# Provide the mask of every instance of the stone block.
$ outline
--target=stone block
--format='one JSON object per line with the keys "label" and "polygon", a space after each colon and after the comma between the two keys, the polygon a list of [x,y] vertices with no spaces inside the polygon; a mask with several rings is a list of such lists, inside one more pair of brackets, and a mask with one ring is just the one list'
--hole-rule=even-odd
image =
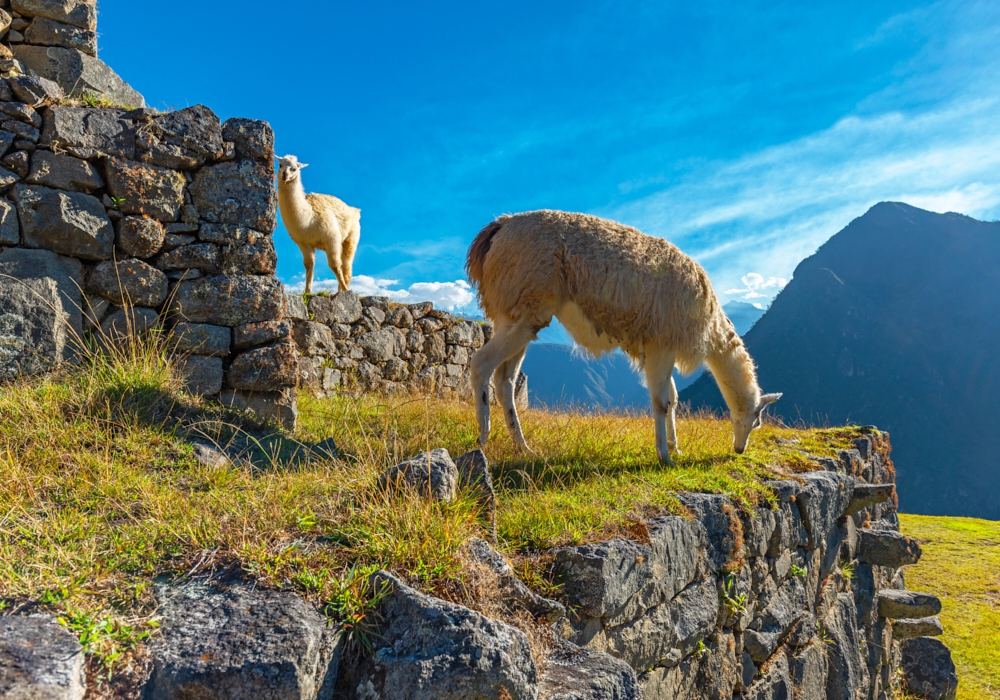
{"label": "stone block", "polygon": [[127,216],[117,223],[117,245],[120,251],[127,256],[139,258],[148,258],[158,252],[164,244],[166,233],[162,224],[155,219],[147,217]]}
{"label": "stone block", "polygon": [[11,0],[11,6],[13,10],[23,16],[32,17],[43,17],[86,29],[92,30],[96,29],[96,2],[89,0]]}
{"label": "stone block", "polygon": [[223,390],[219,398],[220,402],[235,409],[249,412],[262,420],[274,422],[290,432],[295,430],[297,425],[297,396],[294,390],[286,389],[278,392],[248,392],[236,390]]}
{"label": "stone block", "polygon": [[219,275],[178,283],[170,308],[185,321],[234,327],[243,324],[280,319],[284,311],[284,297],[280,281],[274,278],[245,275]]}
{"label": "stone block", "polygon": [[456,345],[470,348],[474,347],[477,334],[477,326],[476,322],[463,320],[458,322],[446,331],[446,343],[450,345]]}
{"label": "stone block", "polygon": [[111,258],[114,240],[114,229],[100,201],[94,197],[82,193],[61,191],[37,185],[18,184],[14,191],[24,242],[27,247],[41,248],[88,260],[103,260]]}
{"label": "stone block", "polygon": [[539,685],[540,697],[555,700],[641,700],[642,696],[640,685],[634,670],[626,663],[607,654],[579,647],[567,642],[560,642],[547,659],[547,667]]}
{"label": "stone block", "polygon": [[41,140],[43,145],[86,159],[94,158],[102,155],[130,159],[135,157],[135,129],[126,112],[120,110],[59,106],[45,110]]}
{"label": "stone block", "polygon": [[236,157],[240,159],[254,159],[270,161],[274,156],[274,132],[267,122],[255,120],[238,118],[231,118],[222,125],[222,136],[224,140],[234,144]]}
{"label": "stone block", "polygon": [[135,258],[130,258],[117,262],[109,260],[96,265],[88,276],[87,291],[96,292],[121,306],[132,305],[155,308],[161,306],[166,299],[168,284],[166,276],[163,272]]}
{"label": "stone block", "polygon": [[791,700],[794,696],[794,690],[787,658],[784,654],[779,654],[757,680],[753,682],[744,696],[744,700]]}
{"label": "stone block", "polygon": [[271,234],[275,230],[277,209],[277,196],[274,184],[274,162],[245,159],[240,161],[227,162],[203,168],[199,171],[190,187],[192,202],[204,220],[211,223],[243,225],[266,234]]}
{"label": "stone block", "polygon": [[309,299],[309,310],[316,321],[331,326],[335,324],[351,324],[357,322],[362,316],[363,309],[358,297],[348,290],[329,297],[325,296],[314,296]]}
{"label": "stone block", "polygon": [[802,520],[808,534],[807,549],[815,549],[826,543],[828,534],[837,532],[836,523],[847,508],[853,495],[854,479],[846,475],[824,471],[818,471],[801,474],[803,481],[796,500]]}
{"label": "stone block", "polygon": [[777,591],[760,614],[759,618],[754,620],[744,634],[744,644],[747,651],[758,665],[763,664],[774,652],[796,624],[806,615],[808,602],[806,590],[801,579],[796,577],[786,581]]}
{"label": "stone block", "polygon": [[105,97],[117,105],[130,108],[145,107],[144,97],[126,83],[105,63],[99,59],[75,49],[22,44],[13,47],[15,58],[34,74],[54,81],[69,94],[89,94]]}
{"label": "stone block", "polygon": [[323,324],[310,321],[296,321],[293,326],[292,333],[299,350],[303,355],[311,357],[328,357],[337,353],[331,329]]}
{"label": "stone block", "polygon": [[216,245],[208,243],[192,243],[162,253],[155,258],[154,263],[157,268],[164,270],[173,270],[196,269],[205,275],[211,275],[219,272],[221,255],[219,249]]}
{"label": "stone block", "polygon": [[57,102],[65,97],[65,91],[54,81],[37,76],[22,75],[9,77],[6,81],[15,97],[22,102],[36,107]]}
{"label": "stone block", "polygon": [[931,594],[903,590],[889,589],[884,589],[877,592],[877,602],[878,616],[896,620],[929,617],[939,614],[941,610],[941,602],[937,597]]}
{"label": "stone block", "polygon": [[99,172],[87,161],[67,154],[56,153],[49,151],[37,150],[32,157],[30,170],[26,177],[26,182],[54,188],[89,193],[104,186],[104,181]]}
{"label": "stone block", "polygon": [[119,309],[106,316],[101,325],[101,342],[106,345],[119,343],[126,339],[138,337],[152,329],[158,324],[159,320],[156,310],[147,308],[131,307],[127,309]]}
{"label": "stone block", "polygon": [[7,615],[0,617],[0,690],[5,698],[13,700],[83,700],[86,690],[84,652],[76,637],[49,615]]}
{"label": "stone block", "polygon": [[217,394],[221,391],[223,382],[223,372],[222,357],[199,355],[190,355],[177,359],[176,364],[177,372],[187,391],[194,394],[210,396]]}
{"label": "stone block", "polygon": [[286,306],[285,315],[288,319],[293,320],[305,321],[310,320],[309,311],[301,294],[286,293],[285,298]]}
{"label": "stone block", "polygon": [[52,46],[78,50],[95,58],[97,54],[97,36],[95,31],[71,25],[41,17],[36,17],[25,31],[25,41],[30,44],[46,46]]}
{"label": "stone block", "polygon": [[860,697],[867,697],[871,681],[867,664],[867,651],[857,623],[856,608],[853,594],[844,592],[838,595],[835,603],[823,622],[824,635],[828,665],[826,696],[829,700],[855,700]]}
{"label": "stone block", "polygon": [[233,328],[233,349],[240,350],[261,345],[265,345],[292,335],[292,324],[289,320],[267,321],[245,324]]}
{"label": "stone block", "polygon": [[113,197],[123,200],[117,207],[124,214],[145,215],[163,221],[172,222],[178,219],[181,208],[185,205],[184,192],[186,182],[183,174],[178,171],[147,164],[127,161],[111,157],[107,162],[107,180],[108,190]]}
{"label": "stone block", "polygon": [[226,273],[244,273],[260,275],[273,275],[277,265],[277,256],[271,236],[261,238],[254,242],[238,246],[224,248],[220,264],[222,271]]}
{"label": "stone block", "polygon": [[0,102],[0,114],[6,115],[31,126],[37,129],[41,128],[43,124],[42,118],[36,110],[31,105],[13,102]]}
{"label": "stone block", "polygon": [[[174,350],[183,353],[206,356],[226,357],[230,351],[232,331],[227,327],[207,324],[179,323],[173,327],[171,334],[171,344]],[[221,364],[220,366],[220,382],[221,380]]]}
{"label": "stone block", "polygon": [[860,483],[855,485],[854,493],[844,515],[853,515],[868,507],[889,501],[892,497],[895,491],[895,485],[891,483],[889,484],[862,484]]}
{"label": "stone block", "polygon": [[9,202],[5,199],[0,198],[0,245],[4,245],[17,246],[20,240],[20,227],[16,211],[14,205]]}
{"label": "stone block", "polygon": [[915,564],[919,561],[922,551],[918,542],[900,533],[888,530],[862,529],[858,531],[859,545],[858,558],[862,561],[869,564],[894,568]]}
{"label": "stone block", "polygon": [[397,489],[401,487],[412,488],[427,498],[438,501],[451,501],[455,497],[459,479],[458,469],[447,450],[443,449],[435,449],[430,452],[419,455],[409,460],[388,468],[380,477],[380,483],[386,489]]}
{"label": "stone block", "polygon": [[897,641],[919,637],[925,637],[939,636],[943,634],[944,630],[939,618],[936,616],[930,616],[917,619],[897,619],[892,622],[892,640]]}
{"label": "stone block", "polygon": [[400,329],[408,329],[413,326],[414,320],[411,313],[407,307],[401,305],[390,309],[386,314],[385,318],[385,322]]}
{"label": "stone block", "polygon": [[405,338],[399,330],[392,326],[360,335],[357,339],[357,345],[363,349],[366,357],[373,362],[380,363],[385,362],[399,355],[405,347]]}
{"label": "stone block", "polygon": [[285,339],[268,346],[256,348],[242,353],[234,359],[228,371],[227,384],[232,388],[247,391],[269,392],[297,385],[298,352],[292,340]]}
{"label": "stone block", "polygon": [[931,700],[955,700],[959,681],[950,651],[941,641],[931,637],[918,637],[913,639],[907,639],[900,643],[901,659],[901,669],[903,684],[907,692]]}
{"label": "stone block", "polygon": [[203,104],[161,115],[144,117],[139,134],[139,159],[144,162],[172,169],[191,170],[199,168],[207,162],[218,159],[222,155],[223,147],[221,123],[217,115]]}

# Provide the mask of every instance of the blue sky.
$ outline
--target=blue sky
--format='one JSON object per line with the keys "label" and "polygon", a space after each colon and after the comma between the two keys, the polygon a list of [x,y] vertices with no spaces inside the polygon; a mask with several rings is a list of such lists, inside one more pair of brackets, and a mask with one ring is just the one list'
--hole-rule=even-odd
{"label": "blue sky", "polygon": [[[1000,4],[994,1],[785,3],[779,2],[438,2],[365,2],[222,0],[100,0],[100,54],[156,108],[179,108],[204,102],[220,115],[265,119],[275,127],[278,153],[292,153],[312,166],[303,173],[307,190],[333,194],[362,209],[362,240],[355,264],[359,291],[427,298],[464,310],[474,308],[462,272],[465,249],[476,232],[496,214],[542,208],[574,210],[612,217],[674,242],[706,266],[723,300],[740,299],[767,305],[800,260],[878,200],[900,200],[935,211],[957,211],[984,219],[1000,219]],[[279,227],[279,275],[290,285],[303,277],[299,252]],[[328,268],[317,264],[318,279],[333,279]]]}

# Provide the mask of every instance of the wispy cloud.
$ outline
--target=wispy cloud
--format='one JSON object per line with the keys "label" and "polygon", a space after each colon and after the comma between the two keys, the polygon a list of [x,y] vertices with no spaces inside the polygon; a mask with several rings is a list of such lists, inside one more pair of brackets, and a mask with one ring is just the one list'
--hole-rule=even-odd
{"label": "wispy cloud", "polygon": [[[361,296],[384,296],[399,302],[408,303],[423,301],[432,301],[436,307],[452,311],[469,309],[473,304],[475,298],[470,286],[465,280],[458,280],[451,282],[417,282],[401,289],[398,280],[377,278],[365,275],[357,275],[352,279],[351,286],[352,291]],[[325,291],[337,292],[338,282],[334,280],[315,280],[313,284],[313,292]],[[301,293],[304,289],[304,279],[299,279],[288,287],[289,291]]]}
{"label": "wispy cloud", "polygon": [[746,300],[764,298],[772,296],[782,289],[787,283],[787,279],[776,277],[772,277],[765,279],[762,275],[752,272],[742,276],[743,288],[728,289],[724,293],[728,295],[736,295],[741,297]]}

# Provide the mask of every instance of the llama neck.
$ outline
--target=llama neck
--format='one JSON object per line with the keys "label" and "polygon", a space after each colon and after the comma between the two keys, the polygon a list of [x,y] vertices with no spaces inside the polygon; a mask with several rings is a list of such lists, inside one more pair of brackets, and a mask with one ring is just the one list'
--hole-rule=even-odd
{"label": "llama neck", "polygon": [[301,176],[290,183],[279,181],[279,201],[282,217],[287,227],[299,230],[309,226],[314,215],[312,208],[306,198],[302,183]]}
{"label": "llama neck", "polygon": [[754,411],[760,399],[761,393],[757,380],[753,360],[740,340],[724,352],[713,354],[706,358],[708,365],[731,412],[745,414]]}

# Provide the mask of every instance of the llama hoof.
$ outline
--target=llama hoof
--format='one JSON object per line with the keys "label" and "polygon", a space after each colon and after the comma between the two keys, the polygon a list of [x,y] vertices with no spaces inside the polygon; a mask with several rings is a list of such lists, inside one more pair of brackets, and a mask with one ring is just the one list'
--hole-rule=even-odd
{"label": "llama hoof", "polygon": [[521,453],[530,455],[534,455],[535,451],[530,448],[526,443],[521,443],[516,446],[516,450]]}
{"label": "llama hoof", "polygon": [[659,461],[662,466],[676,467],[676,464],[670,456],[669,453],[668,455],[660,456]]}

